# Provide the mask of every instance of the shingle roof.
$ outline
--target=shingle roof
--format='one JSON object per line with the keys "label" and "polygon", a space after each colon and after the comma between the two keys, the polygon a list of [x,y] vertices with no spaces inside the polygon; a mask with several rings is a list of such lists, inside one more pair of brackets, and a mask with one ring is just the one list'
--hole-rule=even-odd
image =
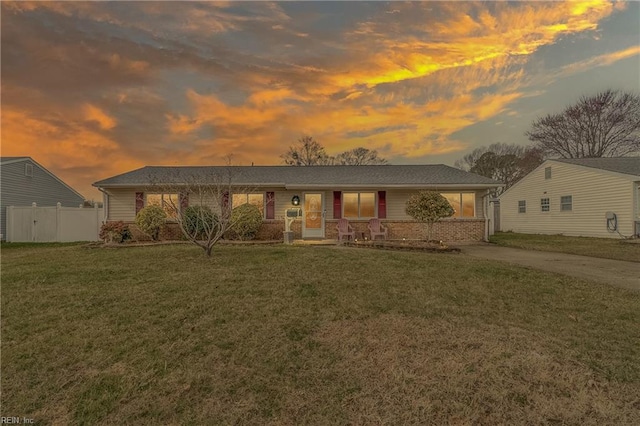
{"label": "shingle roof", "polygon": [[439,165],[389,165],[367,166],[316,166],[306,167],[284,166],[189,166],[177,167],[149,166],[126,173],[95,182],[92,186],[101,187],[117,187],[150,185],[154,183],[161,184],[178,184],[186,182],[195,177],[211,176],[214,181],[216,176],[232,176],[232,183],[238,185],[271,186],[282,186],[286,187],[303,186],[315,187],[326,186],[407,186],[464,185],[490,187],[502,186],[500,182],[448,166]]}
{"label": "shingle roof", "polygon": [[640,157],[613,157],[611,158],[590,158],[568,159],[560,159],[554,160],[560,162],[572,164],[615,172],[637,176],[640,176]]}

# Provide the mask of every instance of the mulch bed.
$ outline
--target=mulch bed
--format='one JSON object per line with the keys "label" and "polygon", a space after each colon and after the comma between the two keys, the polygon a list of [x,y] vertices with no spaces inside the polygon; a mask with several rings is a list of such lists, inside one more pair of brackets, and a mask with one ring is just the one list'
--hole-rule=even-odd
{"label": "mulch bed", "polygon": [[[92,242],[82,246],[90,249],[99,248],[113,249],[136,247],[144,247],[166,245],[189,244],[193,244],[189,241],[173,240],[165,240],[161,241],[130,241],[123,243]],[[221,240],[215,244],[226,245],[269,245],[282,244],[282,240],[250,240],[246,241],[232,240]]]}
{"label": "mulch bed", "polygon": [[361,240],[357,241],[346,241],[341,244],[346,247],[365,248],[387,250],[416,251],[438,253],[457,253],[461,252],[461,249],[457,247],[452,247],[439,243],[435,243],[418,240],[412,240],[408,241],[402,240],[384,240],[364,241]]}

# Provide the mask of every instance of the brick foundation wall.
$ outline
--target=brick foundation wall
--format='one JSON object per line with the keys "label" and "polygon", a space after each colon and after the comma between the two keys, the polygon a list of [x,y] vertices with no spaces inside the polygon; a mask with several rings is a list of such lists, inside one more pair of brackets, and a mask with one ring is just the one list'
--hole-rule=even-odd
{"label": "brick foundation wall", "polygon": [[[280,220],[265,220],[261,227],[256,235],[256,240],[283,240],[284,221]],[[159,236],[160,240],[170,241],[173,240],[186,240],[178,224],[176,223],[167,223],[162,229]],[[152,239],[137,228],[134,222],[126,222],[135,240],[140,241],[149,241]]]}
{"label": "brick foundation wall", "polygon": [[[433,225],[431,240],[454,241],[479,241],[483,240],[484,236],[485,223],[484,219],[451,219],[440,221]],[[418,239],[422,240],[427,238],[427,225],[413,221],[407,220],[388,220],[382,219],[382,224],[388,228],[388,239]],[[367,226],[369,221],[353,221],[348,221],[357,233],[361,233],[365,237],[370,238],[370,234]],[[338,235],[336,227],[337,220],[327,220],[325,234],[326,238],[331,239],[337,239]]]}
{"label": "brick foundation wall", "polygon": [[[448,219],[437,222],[434,226],[431,239],[446,241],[481,241],[484,237],[485,219]],[[383,225],[389,229],[389,239],[426,239],[427,233],[427,225],[408,220],[382,220]],[[283,240],[284,220],[265,220],[256,236],[255,240]],[[160,240],[183,240],[184,236],[176,223],[167,223],[160,233]],[[336,225],[338,220],[325,220],[325,239],[338,239]],[[363,237],[371,238],[367,226],[369,221],[359,221],[349,220],[357,233],[362,233]],[[151,239],[138,229],[134,223],[128,223],[129,228],[136,240],[142,241]],[[294,239],[302,239],[302,220],[295,220],[292,225],[291,229],[294,233]]]}

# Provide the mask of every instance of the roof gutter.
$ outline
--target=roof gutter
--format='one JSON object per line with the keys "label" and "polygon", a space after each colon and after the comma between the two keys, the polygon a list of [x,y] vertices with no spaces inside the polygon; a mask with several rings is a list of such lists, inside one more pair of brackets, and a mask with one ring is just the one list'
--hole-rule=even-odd
{"label": "roof gutter", "polygon": [[452,184],[430,183],[426,183],[422,184],[320,184],[298,185],[286,185],[285,188],[293,190],[314,189],[402,189],[406,188],[415,189],[433,188],[464,189],[477,189],[496,188],[504,186],[503,184]]}

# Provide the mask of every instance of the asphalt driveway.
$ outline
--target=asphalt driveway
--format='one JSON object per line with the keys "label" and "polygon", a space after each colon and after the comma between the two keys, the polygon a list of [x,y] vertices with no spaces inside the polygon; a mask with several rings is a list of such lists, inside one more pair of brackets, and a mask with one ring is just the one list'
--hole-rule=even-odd
{"label": "asphalt driveway", "polygon": [[497,246],[492,244],[475,244],[461,247],[462,253],[474,257],[507,262],[546,271],[554,272],[637,291],[640,291],[640,263],[606,259],[559,253],[527,250]]}

